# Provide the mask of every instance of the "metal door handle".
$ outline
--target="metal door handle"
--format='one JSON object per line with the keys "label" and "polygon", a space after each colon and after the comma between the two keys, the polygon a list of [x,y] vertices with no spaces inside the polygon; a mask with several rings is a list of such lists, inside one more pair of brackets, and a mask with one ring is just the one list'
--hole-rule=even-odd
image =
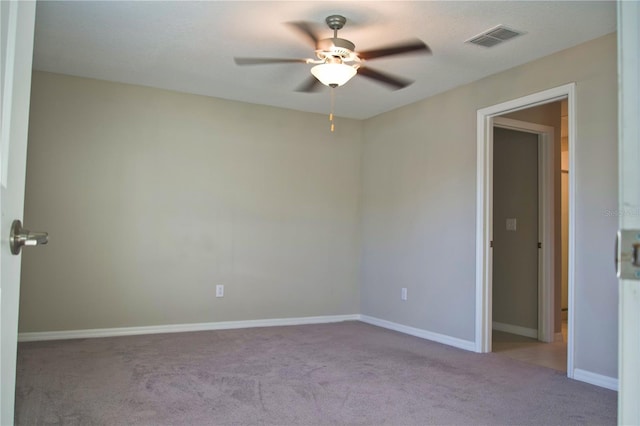
{"label": "metal door handle", "polygon": [[11,253],[15,255],[19,254],[23,246],[30,246],[43,245],[48,243],[48,233],[44,232],[33,232],[23,228],[20,220],[14,220],[12,224],[10,236],[10,243]]}

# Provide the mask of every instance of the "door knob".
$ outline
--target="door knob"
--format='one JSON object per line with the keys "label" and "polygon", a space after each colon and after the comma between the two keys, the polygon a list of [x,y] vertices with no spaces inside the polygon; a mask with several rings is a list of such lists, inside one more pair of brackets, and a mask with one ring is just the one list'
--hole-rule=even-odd
{"label": "door knob", "polygon": [[10,246],[12,254],[17,255],[20,253],[22,246],[30,246],[43,245],[48,243],[48,233],[44,232],[33,232],[23,228],[20,220],[14,220],[12,224],[10,236]]}

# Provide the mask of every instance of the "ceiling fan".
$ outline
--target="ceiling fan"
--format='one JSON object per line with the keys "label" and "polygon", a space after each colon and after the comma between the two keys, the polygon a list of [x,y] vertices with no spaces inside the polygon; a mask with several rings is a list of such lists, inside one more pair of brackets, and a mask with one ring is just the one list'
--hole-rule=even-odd
{"label": "ceiling fan", "polygon": [[236,65],[257,65],[287,63],[295,63],[314,64],[310,71],[312,75],[295,90],[302,92],[312,92],[321,88],[322,84],[334,88],[343,85],[357,74],[383,84],[394,90],[402,89],[414,82],[401,77],[395,76],[363,66],[363,62],[378,58],[404,54],[415,53],[431,54],[430,48],[423,42],[417,39],[402,43],[365,51],[356,51],[354,43],[346,39],[338,38],[338,30],[342,29],[346,22],[346,18],[340,15],[331,15],[326,18],[326,23],[333,32],[333,37],[320,39],[313,30],[312,25],[306,22],[294,22],[288,23],[305,36],[313,43],[316,58],[303,59],[283,58],[264,58],[238,57],[234,58]]}

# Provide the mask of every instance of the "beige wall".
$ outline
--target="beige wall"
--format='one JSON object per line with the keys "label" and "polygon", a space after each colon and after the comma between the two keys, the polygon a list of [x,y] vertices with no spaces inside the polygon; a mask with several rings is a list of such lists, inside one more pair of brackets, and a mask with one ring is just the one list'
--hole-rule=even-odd
{"label": "beige wall", "polygon": [[[617,283],[611,261],[611,248],[617,225],[616,219],[604,213],[617,207],[617,104],[616,35],[612,34],[378,116],[365,122],[364,136],[363,219],[362,313],[390,321],[472,342],[475,332],[476,140],[476,114],[479,109],[576,81],[576,220],[575,367],[610,377],[617,376]],[[400,287],[408,287],[409,301],[400,301]]]}
{"label": "beige wall", "polygon": [[[122,84],[34,72],[28,158],[25,223],[31,228],[50,232],[50,244],[41,250],[24,250],[19,331],[25,332],[346,314],[359,313],[359,200],[362,122],[338,119],[336,133],[330,133],[326,116],[234,102]],[[215,284],[225,284],[225,298],[215,298]]]}

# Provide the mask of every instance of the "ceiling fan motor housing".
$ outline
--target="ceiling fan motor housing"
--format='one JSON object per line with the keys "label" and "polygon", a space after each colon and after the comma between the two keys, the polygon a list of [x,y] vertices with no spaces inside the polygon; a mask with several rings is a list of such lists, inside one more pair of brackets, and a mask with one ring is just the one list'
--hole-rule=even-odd
{"label": "ceiling fan motor housing", "polygon": [[356,46],[349,40],[338,38],[327,38],[327,39],[318,40],[316,53],[319,59],[325,59],[330,56],[337,57],[348,60],[352,57]]}

